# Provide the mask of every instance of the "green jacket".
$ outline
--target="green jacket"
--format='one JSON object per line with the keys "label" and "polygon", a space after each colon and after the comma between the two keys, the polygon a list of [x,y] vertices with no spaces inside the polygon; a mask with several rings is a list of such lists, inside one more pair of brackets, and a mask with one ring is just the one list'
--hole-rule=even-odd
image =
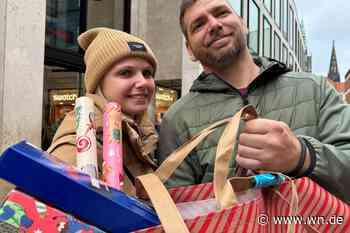
{"label": "green jacket", "polygon": [[[345,104],[337,91],[329,85],[326,79],[307,73],[290,72],[283,64],[263,58],[255,58],[255,63],[261,67],[260,74],[249,86],[247,96],[241,96],[238,90],[213,74],[201,74],[195,81],[188,94],[175,103],[165,115],[161,125],[158,152],[159,162],[164,161],[169,154],[201,130],[215,122],[230,117],[246,104],[253,104],[258,111],[259,117],[281,121],[289,125],[295,134],[308,140],[316,150],[316,165],[310,177],[326,189],[348,203],[350,203],[350,105]],[[224,127],[222,126],[200,144],[186,159],[166,183],[170,187],[195,184],[213,181],[213,166],[217,143]],[[234,175],[235,160],[233,158],[230,163],[230,176]]]}

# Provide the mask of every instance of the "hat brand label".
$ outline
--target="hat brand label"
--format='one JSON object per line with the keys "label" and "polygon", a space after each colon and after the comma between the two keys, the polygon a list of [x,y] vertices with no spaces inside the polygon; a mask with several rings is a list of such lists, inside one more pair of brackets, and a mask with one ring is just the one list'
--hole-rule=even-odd
{"label": "hat brand label", "polygon": [[128,45],[131,51],[136,51],[134,52],[138,51],[143,52],[147,52],[147,50],[144,44],[137,42],[127,42]]}

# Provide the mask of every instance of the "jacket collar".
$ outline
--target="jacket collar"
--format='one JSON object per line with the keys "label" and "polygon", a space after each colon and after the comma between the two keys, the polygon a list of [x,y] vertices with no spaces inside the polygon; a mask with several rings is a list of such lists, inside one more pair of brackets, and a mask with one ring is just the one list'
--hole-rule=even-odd
{"label": "jacket collar", "polygon": [[[278,77],[280,75],[290,71],[290,69],[286,67],[286,65],[277,61],[273,59],[266,58],[253,55],[253,59],[256,65],[260,66],[260,72],[258,77],[249,85],[248,89],[255,88]],[[209,73],[209,74],[202,72],[199,76],[194,82],[189,92],[201,92],[224,93],[238,93],[236,88],[232,87],[229,83],[222,79],[214,73]]]}

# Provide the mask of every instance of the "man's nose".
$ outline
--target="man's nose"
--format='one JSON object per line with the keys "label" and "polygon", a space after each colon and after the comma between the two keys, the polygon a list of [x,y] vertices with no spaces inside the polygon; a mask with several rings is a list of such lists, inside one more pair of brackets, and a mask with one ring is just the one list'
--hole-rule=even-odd
{"label": "man's nose", "polygon": [[221,31],[223,28],[222,22],[220,20],[215,17],[211,16],[210,18],[209,16],[209,33],[212,35],[214,35]]}

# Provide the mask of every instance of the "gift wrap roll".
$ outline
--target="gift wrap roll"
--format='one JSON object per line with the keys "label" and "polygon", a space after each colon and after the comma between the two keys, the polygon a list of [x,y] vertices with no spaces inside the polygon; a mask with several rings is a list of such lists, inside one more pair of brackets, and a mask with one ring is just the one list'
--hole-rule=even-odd
{"label": "gift wrap roll", "polygon": [[123,185],[123,164],[122,141],[122,119],[121,106],[117,103],[111,102],[106,105],[105,111],[103,117],[103,164],[103,177],[105,181],[108,185],[112,187],[120,190]]}
{"label": "gift wrap roll", "polygon": [[98,178],[97,152],[96,139],[95,115],[94,110],[94,105],[92,100],[88,97],[80,97],[76,99],[75,108],[76,130],[76,147],[77,165],[78,169],[84,173],[88,174],[92,178],[92,182]]}

